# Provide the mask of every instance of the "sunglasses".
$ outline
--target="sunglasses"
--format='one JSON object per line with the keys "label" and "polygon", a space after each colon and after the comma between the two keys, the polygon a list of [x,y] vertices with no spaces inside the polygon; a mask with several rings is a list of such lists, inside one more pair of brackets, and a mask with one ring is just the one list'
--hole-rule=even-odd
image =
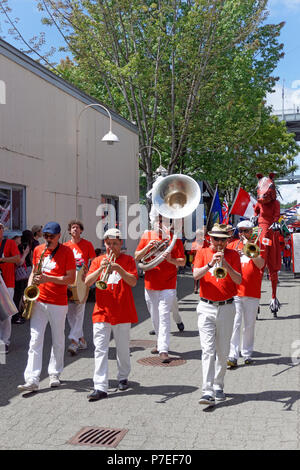
{"label": "sunglasses", "polygon": [[223,242],[228,240],[228,237],[223,237],[225,238],[221,237],[212,237],[214,241],[221,241]]}
{"label": "sunglasses", "polygon": [[43,236],[45,239],[50,238],[48,239],[53,239],[57,236],[55,234],[51,234],[46,233],[44,234],[43,235]]}
{"label": "sunglasses", "polygon": [[239,229],[239,233],[248,232],[252,229]]}

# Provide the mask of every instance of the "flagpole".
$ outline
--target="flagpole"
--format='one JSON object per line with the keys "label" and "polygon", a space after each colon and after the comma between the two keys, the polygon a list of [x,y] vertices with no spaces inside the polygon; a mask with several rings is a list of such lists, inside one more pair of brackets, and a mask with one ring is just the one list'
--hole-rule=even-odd
{"label": "flagpole", "polygon": [[231,211],[236,201],[237,197],[239,193],[239,191],[241,187],[241,185],[239,185],[239,186],[236,193],[234,200],[232,204],[229,212],[228,217],[231,215]]}
{"label": "flagpole", "polygon": [[210,216],[212,211],[212,208],[216,197],[218,185],[217,183],[216,188],[214,194],[213,199],[211,204],[209,213],[207,217],[207,226],[208,228]]}

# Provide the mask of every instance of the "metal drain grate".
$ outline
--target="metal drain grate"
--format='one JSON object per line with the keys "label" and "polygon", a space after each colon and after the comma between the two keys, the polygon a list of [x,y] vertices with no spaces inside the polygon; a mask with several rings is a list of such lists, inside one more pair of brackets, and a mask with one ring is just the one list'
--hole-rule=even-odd
{"label": "metal drain grate", "polygon": [[182,359],[183,358],[169,357],[171,362],[167,363],[162,363],[161,359],[157,356],[153,357],[148,357],[137,360],[138,363],[142,365],[148,366],[152,366],[169,367],[178,366],[182,365],[186,363],[186,360]]}
{"label": "metal drain grate", "polygon": [[156,345],[156,341],[150,340],[130,340],[130,347],[137,347],[148,348],[153,347],[153,349]]}
{"label": "metal drain grate", "polygon": [[78,445],[85,445],[103,447],[116,447],[123,438],[128,431],[127,429],[113,429],[109,428],[89,427],[84,427],[73,437],[68,441],[69,444]]}

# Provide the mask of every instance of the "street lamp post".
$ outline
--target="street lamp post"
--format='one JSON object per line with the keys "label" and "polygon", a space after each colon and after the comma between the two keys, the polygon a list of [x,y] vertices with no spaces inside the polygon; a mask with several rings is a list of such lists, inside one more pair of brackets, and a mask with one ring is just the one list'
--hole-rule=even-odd
{"label": "street lamp post", "polygon": [[87,105],[82,109],[77,117],[76,122],[76,193],[75,197],[76,209],[76,219],[78,216],[78,207],[79,185],[79,129],[79,124],[80,118],[84,111],[92,107],[97,106],[103,109],[108,113],[110,126],[109,128],[109,132],[103,136],[101,140],[109,145],[116,143],[114,142],[119,142],[119,138],[112,131],[112,119],[111,114],[108,109],[104,106],[100,104],[96,103],[91,104]]}

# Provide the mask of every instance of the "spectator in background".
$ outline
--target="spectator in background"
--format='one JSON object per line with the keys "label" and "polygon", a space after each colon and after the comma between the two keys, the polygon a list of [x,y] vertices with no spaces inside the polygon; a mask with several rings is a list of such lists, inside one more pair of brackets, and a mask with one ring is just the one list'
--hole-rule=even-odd
{"label": "spectator in background", "polygon": [[43,226],[41,225],[34,225],[31,230],[34,239],[33,244],[33,249],[40,244],[39,241],[39,239],[43,237],[43,233],[42,232]]}
{"label": "spectator in background", "polygon": [[292,270],[291,269],[291,243],[290,236],[286,236],[284,240],[283,258],[283,262],[285,266],[285,270],[288,271]]}
{"label": "spectator in background", "polygon": [[[23,305],[23,295],[24,291],[27,286],[28,279],[32,269],[32,263],[33,249],[34,240],[33,233],[29,230],[24,230],[20,239],[20,243],[18,244],[18,248],[21,256],[20,261],[16,266],[15,279],[14,303],[18,309],[18,313],[12,317],[12,323],[17,324],[23,324],[26,320],[22,317]],[[20,267],[23,269],[18,269]]]}
{"label": "spectator in background", "polygon": [[[19,263],[20,259],[20,254],[17,246],[14,240],[9,239],[5,240],[3,235],[4,233],[4,225],[0,222],[0,269],[4,283],[8,289],[10,297],[13,301],[15,285],[15,265]],[[10,341],[11,333],[11,316],[0,323],[0,340],[4,341],[5,347],[5,352],[8,353]]]}

